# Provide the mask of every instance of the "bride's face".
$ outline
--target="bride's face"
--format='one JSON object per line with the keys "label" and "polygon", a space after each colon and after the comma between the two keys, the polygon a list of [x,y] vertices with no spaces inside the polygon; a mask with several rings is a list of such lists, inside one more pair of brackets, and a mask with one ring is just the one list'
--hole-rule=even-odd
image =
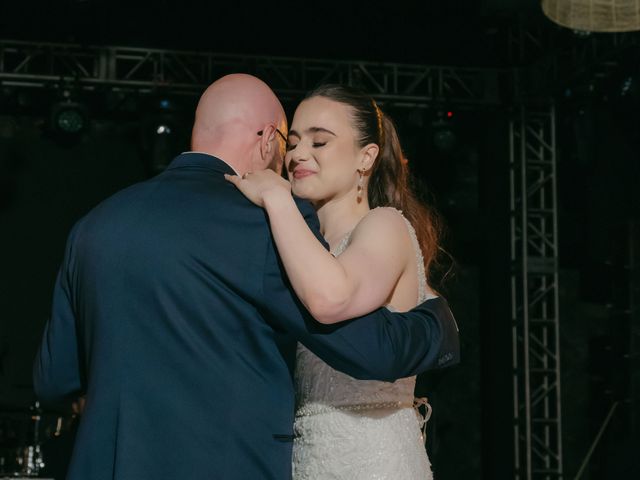
{"label": "bride's face", "polygon": [[313,97],[302,102],[296,109],[289,133],[285,165],[293,193],[299,197],[308,199],[315,203],[325,203],[334,199],[350,195],[355,196],[359,169],[362,162],[362,149],[358,146],[356,132],[352,124],[351,107],[323,97]]}

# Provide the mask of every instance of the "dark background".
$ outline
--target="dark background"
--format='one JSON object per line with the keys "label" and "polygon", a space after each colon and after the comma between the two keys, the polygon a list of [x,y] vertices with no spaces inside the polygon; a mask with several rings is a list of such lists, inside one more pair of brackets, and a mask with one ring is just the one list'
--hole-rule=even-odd
{"label": "dark background", "polygon": [[[568,479],[576,474],[613,402],[620,403],[582,478],[628,478],[638,471],[637,455],[638,437],[638,319],[640,226],[639,48],[614,49],[605,67],[597,63],[566,65],[565,75],[550,81],[525,72],[523,81],[535,85],[538,96],[555,98],[557,110],[558,178],[558,233],[560,244],[560,316],[564,469]],[[448,0],[370,4],[344,2],[227,4],[159,0],[155,2],[116,2],[70,0],[42,2],[0,2],[0,39],[125,46],[288,57],[520,69],[557,57],[561,50],[591,39],[554,25],[542,15],[537,0]],[[504,105],[497,108],[445,106],[456,141],[446,150],[435,141],[433,121],[443,105],[426,110],[390,109],[423,197],[439,210],[448,226],[444,244],[455,260],[451,276],[442,287],[455,312],[462,333],[463,361],[459,367],[419,377],[418,393],[427,395],[435,410],[428,430],[428,447],[437,479],[480,478],[513,478],[513,466],[509,249],[508,121],[514,92],[509,85],[500,85]],[[117,190],[153,175],[175,154],[188,148],[189,127],[197,98],[164,92],[133,99],[126,112],[116,115],[96,106],[104,103],[87,98],[90,126],[83,135],[69,140],[54,134],[49,123],[56,91],[7,89],[0,84],[0,407],[0,449],[8,457],[29,435],[29,407],[34,401],[30,377],[31,363],[50,309],[50,294],[70,226],[92,207]],[[51,475],[63,473],[74,428],[70,406],[45,412],[45,453]],[[510,48],[508,30],[525,23],[547,40],[529,54],[519,55]],[[174,105],[170,120],[161,117],[156,106],[163,97]],[[175,134],[161,140],[154,130],[169,120]],[[54,420],[64,418],[61,436],[51,436]],[[296,101],[284,104],[291,115]]]}

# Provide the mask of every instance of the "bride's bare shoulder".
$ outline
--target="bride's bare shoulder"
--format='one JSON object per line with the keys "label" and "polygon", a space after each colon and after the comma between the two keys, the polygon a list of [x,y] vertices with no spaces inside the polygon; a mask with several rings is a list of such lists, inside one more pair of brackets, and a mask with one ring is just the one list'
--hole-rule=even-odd
{"label": "bride's bare shoulder", "polygon": [[407,221],[400,210],[392,207],[378,207],[373,209],[366,215],[362,218],[353,231],[352,241],[369,239],[368,241],[379,243],[385,243],[391,246],[405,246],[409,244],[410,240],[410,235],[407,225]]}

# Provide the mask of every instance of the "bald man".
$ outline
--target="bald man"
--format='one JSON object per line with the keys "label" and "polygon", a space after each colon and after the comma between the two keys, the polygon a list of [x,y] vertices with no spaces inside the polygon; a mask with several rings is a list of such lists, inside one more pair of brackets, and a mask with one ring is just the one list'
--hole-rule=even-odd
{"label": "bald man", "polygon": [[[233,185],[225,181],[224,174],[242,174],[264,168],[281,169],[285,149],[287,124],[282,106],[268,86],[255,77],[235,73],[217,80],[203,93],[197,108],[192,136],[192,151],[179,155],[162,174],[113,195],[80,220],[71,231],[55,288],[53,308],[34,367],[34,387],[43,403],[87,395],[68,473],[68,480],[145,479],[290,479],[294,399],[292,374],[298,340],[332,366],[358,378],[392,380],[458,361],[458,338],[445,300],[432,300],[403,315],[382,309],[362,318],[330,327],[317,324],[301,306],[286,281],[263,210],[250,203]],[[309,203],[298,204],[313,231],[320,238],[317,218]]]}

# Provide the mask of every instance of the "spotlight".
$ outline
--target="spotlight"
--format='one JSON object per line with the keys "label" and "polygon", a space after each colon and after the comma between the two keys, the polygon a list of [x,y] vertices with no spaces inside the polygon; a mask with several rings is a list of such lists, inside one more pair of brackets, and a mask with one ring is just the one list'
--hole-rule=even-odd
{"label": "spotlight", "polygon": [[151,156],[151,165],[153,173],[159,173],[165,169],[178,152],[176,144],[177,142],[174,125],[170,118],[163,118],[158,120],[154,127],[155,135],[153,135]]}
{"label": "spotlight", "polygon": [[176,155],[189,148],[189,143],[191,130],[187,126],[180,100],[164,94],[150,96],[145,98],[145,112],[141,124],[140,132],[141,136],[141,146],[147,161],[148,172],[150,176],[163,172]]}
{"label": "spotlight", "polygon": [[15,120],[10,116],[0,115],[0,139],[12,139],[15,135],[18,129],[18,126]]}
{"label": "spotlight", "polygon": [[437,148],[442,151],[448,151],[452,150],[456,142],[456,138],[454,133],[447,128],[443,128],[445,129],[440,129],[435,132],[433,137],[434,143]]}
{"label": "spotlight", "polygon": [[450,152],[456,145],[457,139],[453,129],[453,122],[454,112],[449,110],[450,111],[439,111],[436,115],[436,119],[431,123],[433,132],[432,137],[433,143],[436,148],[442,152]]}
{"label": "spotlight", "polygon": [[88,120],[88,116],[85,107],[78,103],[67,100],[54,104],[52,111],[52,126],[55,131],[71,135],[79,134],[87,128]]}
{"label": "spotlight", "polygon": [[159,135],[168,135],[172,133],[172,129],[169,125],[161,124],[156,129],[156,133]]}
{"label": "spotlight", "polygon": [[575,36],[582,38],[586,38],[591,36],[593,32],[587,30],[583,30],[573,29],[572,31]]}
{"label": "spotlight", "polygon": [[620,96],[623,97],[630,97],[633,92],[635,88],[635,84],[633,76],[628,76],[622,81],[620,89]]}

